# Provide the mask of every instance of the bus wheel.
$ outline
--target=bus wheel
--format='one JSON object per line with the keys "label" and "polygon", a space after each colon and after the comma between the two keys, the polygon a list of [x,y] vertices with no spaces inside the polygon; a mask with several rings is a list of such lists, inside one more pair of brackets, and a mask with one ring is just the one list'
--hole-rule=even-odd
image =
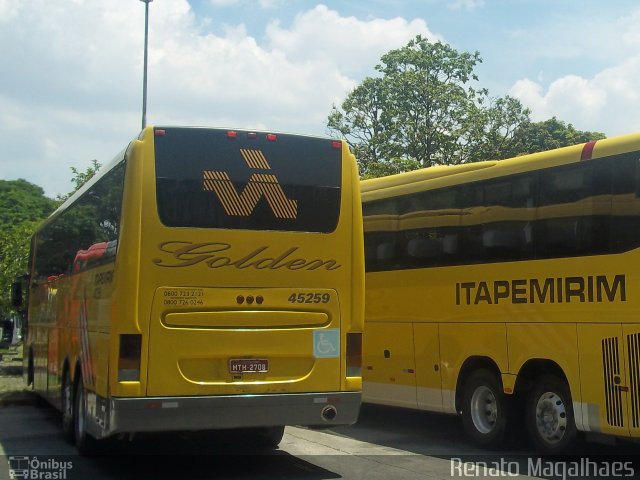
{"label": "bus wheel", "polygon": [[62,382],[61,393],[62,428],[63,434],[66,441],[70,443],[74,443],[74,415],[73,417],[74,407],[73,389],[68,372],[64,373]]}
{"label": "bus wheel", "polygon": [[75,444],[78,451],[81,455],[91,455],[97,453],[97,447],[98,441],[87,433],[86,428],[86,412],[87,392],[84,388],[81,375],[78,375],[75,391],[74,400],[74,410],[73,414],[74,420],[74,430]]}
{"label": "bus wheel", "polygon": [[544,375],[538,380],[529,394],[526,407],[526,426],[531,440],[538,449],[546,453],[556,453],[562,451],[569,445],[576,435],[576,428],[573,413],[570,393],[566,382],[553,375]]}
{"label": "bus wheel", "polygon": [[505,433],[507,421],[506,400],[502,390],[501,381],[490,371],[483,368],[472,373],[464,387],[462,402],[462,418],[463,426],[468,436],[477,444],[484,447],[494,447],[499,445],[502,441]]}

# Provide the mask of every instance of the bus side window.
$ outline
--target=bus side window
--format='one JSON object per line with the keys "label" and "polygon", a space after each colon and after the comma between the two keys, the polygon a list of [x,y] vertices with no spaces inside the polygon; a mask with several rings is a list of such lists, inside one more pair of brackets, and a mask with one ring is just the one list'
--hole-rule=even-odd
{"label": "bus side window", "polygon": [[396,259],[396,249],[395,242],[390,241],[378,244],[376,250],[376,258],[378,262],[383,263],[390,262]]}
{"label": "bus side window", "polygon": [[640,246],[640,159],[636,153],[617,156],[612,162],[613,184],[611,227],[611,249],[613,253],[623,252]]}
{"label": "bus side window", "polygon": [[408,261],[412,266],[421,267],[433,266],[438,264],[443,251],[442,246],[442,240],[438,238],[430,238],[426,236],[419,236],[409,239],[407,242],[407,253],[409,258]]}
{"label": "bus side window", "polygon": [[366,270],[371,272],[391,270],[396,266],[398,255],[397,256],[396,232],[370,232],[365,235],[365,254]]}
{"label": "bus side window", "polygon": [[485,211],[484,204],[484,190],[480,182],[464,186],[460,193],[460,215],[459,240],[458,249],[461,259],[461,263],[482,263],[484,260],[484,252],[482,242],[482,225],[483,221],[481,217]]}
{"label": "bus side window", "polygon": [[538,213],[538,258],[552,258],[605,253],[609,252],[610,238],[611,190],[611,163],[609,159],[597,159],[547,170],[542,173],[541,190]]}

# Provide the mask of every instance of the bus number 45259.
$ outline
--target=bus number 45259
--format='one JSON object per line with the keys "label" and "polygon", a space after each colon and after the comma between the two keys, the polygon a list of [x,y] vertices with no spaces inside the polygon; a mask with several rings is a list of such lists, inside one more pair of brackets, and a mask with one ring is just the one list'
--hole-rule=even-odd
{"label": "bus number 45259", "polygon": [[300,303],[311,304],[328,303],[330,300],[330,293],[292,293],[287,300],[291,303]]}

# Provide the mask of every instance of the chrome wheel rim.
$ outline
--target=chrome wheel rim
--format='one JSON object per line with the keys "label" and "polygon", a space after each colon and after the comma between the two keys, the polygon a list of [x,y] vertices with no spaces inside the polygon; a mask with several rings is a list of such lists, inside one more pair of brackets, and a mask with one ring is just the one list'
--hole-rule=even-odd
{"label": "chrome wheel rim", "polygon": [[480,386],[474,391],[471,399],[470,410],[471,418],[477,431],[483,434],[489,434],[495,427],[498,416],[498,407],[496,398],[494,393],[488,386]]}
{"label": "chrome wheel rim", "polygon": [[554,392],[546,392],[539,397],[536,406],[536,427],[539,435],[547,444],[555,444],[561,441],[565,434],[567,426],[567,415],[566,406],[562,398]]}

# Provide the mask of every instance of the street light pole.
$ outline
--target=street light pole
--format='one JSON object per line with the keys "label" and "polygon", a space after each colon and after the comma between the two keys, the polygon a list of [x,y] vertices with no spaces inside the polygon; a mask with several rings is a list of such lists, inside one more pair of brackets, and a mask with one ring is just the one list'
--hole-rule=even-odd
{"label": "street light pole", "polygon": [[146,115],[147,93],[147,72],[148,50],[148,26],[149,4],[152,0],[139,0],[145,3],[145,22],[144,45],[144,54],[143,77],[143,94],[142,117],[142,129],[146,128]]}

